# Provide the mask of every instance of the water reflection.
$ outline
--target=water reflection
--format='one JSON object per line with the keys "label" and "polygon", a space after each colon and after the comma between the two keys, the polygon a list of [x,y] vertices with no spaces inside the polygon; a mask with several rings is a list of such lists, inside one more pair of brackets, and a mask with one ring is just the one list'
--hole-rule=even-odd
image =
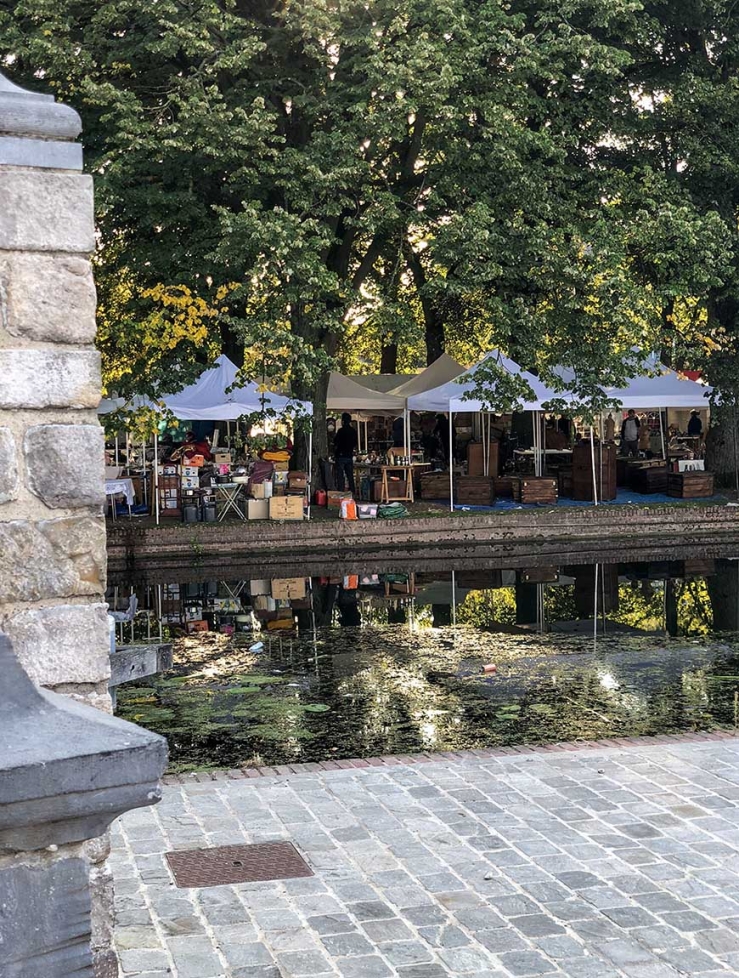
{"label": "water reflection", "polygon": [[[739,688],[739,561],[655,561],[629,564],[541,565],[511,570],[469,569],[386,573],[374,567],[343,576],[264,577],[235,581],[208,580],[135,586],[140,611],[122,632],[128,641],[175,636],[175,665],[172,672],[118,688],[118,713],[168,736],[173,769],[284,763],[342,757],[699,730],[737,723]],[[122,606],[129,598],[130,587],[108,597]]]}

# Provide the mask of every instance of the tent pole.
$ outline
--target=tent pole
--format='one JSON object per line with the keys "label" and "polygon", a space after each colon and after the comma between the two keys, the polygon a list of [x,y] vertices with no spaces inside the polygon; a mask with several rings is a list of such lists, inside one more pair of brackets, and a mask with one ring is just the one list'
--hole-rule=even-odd
{"label": "tent pole", "polygon": [[310,521],[311,513],[312,489],[312,451],[313,443],[312,420],[311,418],[308,439],[308,479],[307,479],[308,495],[307,517]]}
{"label": "tent pole", "polygon": [[159,487],[158,470],[159,466],[158,461],[158,432],[155,432],[154,437],[154,481],[155,513],[156,525],[158,526],[160,522],[160,508]]}
{"label": "tent pole", "polygon": [[115,466],[118,467],[119,465],[119,433],[116,429],[115,444]]}
{"label": "tent pole", "polygon": [[451,572],[452,596],[452,623],[456,628],[456,574],[453,569]]}
{"label": "tent pole", "polygon": [[667,457],[665,445],[664,431],[661,407],[658,411],[660,430],[661,447],[662,451],[662,456],[667,462]]}
{"label": "tent pole", "polygon": [[450,511],[454,512],[453,489],[453,468],[454,464],[453,437],[453,414],[450,409],[449,414],[449,457],[448,461],[449,467],[450,491]]}
{"label": "tent pole", "polygon": [[406,457],[410,455],[409,430],[408,417],[408,409],[405,407],[403,413],[404,441],[404,454]]}
{"label": "tent pole", "polygon": [[595,453],[594,447],[593,426],[591,421],[590,428],[591,461],[594,499],[594,505],[598,506],[598,491],[596,474]]}

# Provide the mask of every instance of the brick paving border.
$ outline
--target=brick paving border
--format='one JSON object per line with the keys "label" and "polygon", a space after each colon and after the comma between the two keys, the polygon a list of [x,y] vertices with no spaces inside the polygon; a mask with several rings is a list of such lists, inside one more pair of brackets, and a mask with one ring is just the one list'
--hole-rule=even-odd
{"label": "brick paving border", "polygon": [[717,730],[713,731],[680,733],[649,736],[611,738],[593,741],[578,741],[465,750],[430,753],[426,752],[365,758],[342,759],[271,766],[247,767],[166,774],[163,779],[164,785],[179,785],[200,782],[293,775],[326,771],[427,764],[451,760],[464,760],[485,759],[505,756],[565,752],[598,749],[622,749],[626,747],[643,747],[666,744],[736,740],[739,736],[739,731]]}

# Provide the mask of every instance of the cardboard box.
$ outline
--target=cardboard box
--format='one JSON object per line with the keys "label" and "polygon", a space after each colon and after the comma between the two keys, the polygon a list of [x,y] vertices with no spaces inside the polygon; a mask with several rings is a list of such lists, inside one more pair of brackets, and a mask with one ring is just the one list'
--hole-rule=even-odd
{"label": "cardboard box", "polygon": [[306,595],[306,582],[304,578],[289,578],[285,579],[273,579],[271,583],[271,590],[273,598],[282,600],[303,599]]}
{"label": "cardboard box", "polygon": [[209,631],[209,626],[207,621],[203,620],[196,620],[192,621],[188,621],[186,627],[188,634],[200,632],[205,632]]}
{"label": "cardboard box", "polygon": [[181,488],[190,490],[199,489],[200,485],[199,477],[183,477],[181,481]]}
{"label": "cardboard box", "polygon": [[277,473],[287,472],[289,468],[289,461],[277,461],[273,463],[274,467],[274,471]]}
{"label": "cardboard box", "polygon": [[255,611],[267,611],[271,612],[276,610],[276,601],[271,595],[252,595],[252,606]]}
{"label": "cardboard box", "polygon": [[214,456],[214,463],[217,465],[230,465],[232,461],[231,454],[227,452],[216,452]]}
{"label": "cardboard box", "polygon": [[351,493],[347,491],[329,491],[327,494],[327,507],[330,509],[334,509],[339,510],[340,508],[342,499],[351,499],[353,498]]}
{"label": "cardboard box", "polygon": [[179,474],[179,466],[172,464],[167,464],[158,467],[158,471],[160,475],[167,476],[175,476]]}
{"label": "cardboard box", "polygon": [[269,500],[265,499],[247,499],[247,520],[265,520],[269,518]]}
{"label": "cardboard box", "polygon": [[266,595],[270,595],[270,582],[267,580],[251,580],[249,583],[249,593],[251,596]]}
{"label": "cardboard box", "polygon": [[295,626],[294,620],[291,618],[282,618],[267,622],[267,631],[285,631],[292,630]]}
{"label": "cardboard box", "polygon": [[303,498],[294,496],[286,496],[284,497],[274,497],[269,500],[269,513],[270,519],[277,520],[302,520],[304,515],[303,502]]}
{"label": "cardboard box", "polygon": [[181,468],[181,475],[184,477],[199,477],[199,469],[196,467],[183,465]]}
{"label": "cardboard box", "polygon": [[251,485],[250,491],[252,498],[256,499],[265,500],[271,498],[273,489],[272,481],[261,483],[255,483]]}

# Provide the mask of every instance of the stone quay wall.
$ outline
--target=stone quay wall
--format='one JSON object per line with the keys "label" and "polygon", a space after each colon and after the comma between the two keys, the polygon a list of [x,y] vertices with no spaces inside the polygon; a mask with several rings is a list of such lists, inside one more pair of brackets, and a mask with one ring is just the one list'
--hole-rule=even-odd
{"label": "stone quay wall", "polygon": [[[96,297],[90,259],[95,246],[92,178],[81,172],[80,121],[77,113],[46,96],[24,92],[0,76],[0,555],[0,629],[7,634],[24,669],[36,684],[60,692],[110,712],[108,685],[110,669],[107,611],[105,603],[106,545],[104,514],[104,443],[96,412],[101,390],[99,355],[94,347]],[[85,843],[58,847],[58,851],[0,855],[0,868],[19,870],[27,866],[60,871],[78,857],[87,868],[91,884],[93,961],[98,978],[119,974],[111,944],[112,880],[104,864],[110,847],[105,837]]]}

